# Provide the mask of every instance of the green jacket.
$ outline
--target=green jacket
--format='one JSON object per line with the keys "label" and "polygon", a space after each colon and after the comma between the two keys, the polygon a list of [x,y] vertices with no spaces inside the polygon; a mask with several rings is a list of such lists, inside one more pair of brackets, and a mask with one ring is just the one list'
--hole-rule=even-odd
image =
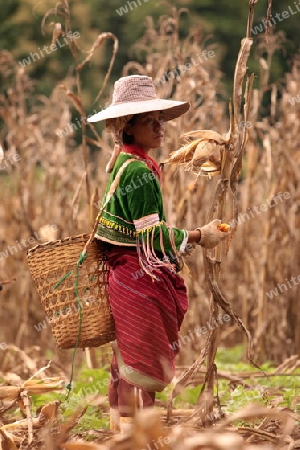
{"label": "green jacket", "polygon": [[160,185],[155,175],[146,164],[137,156],[123,152],[121,152],[117,159],[110,177],[104,197],[104,201],[112,183],[121,167],[126,160],[134,158],[136,162],[130,162],[122,174],[117,188],[113,196],[106,206],[100,219],[96,235],[97,238],[115,245],[138,247],[146,257],[155,254],[167,254],[172,253],[175,257],[178,251],[184,252],[187,241],[187,231],[168,226],[164,212]]}

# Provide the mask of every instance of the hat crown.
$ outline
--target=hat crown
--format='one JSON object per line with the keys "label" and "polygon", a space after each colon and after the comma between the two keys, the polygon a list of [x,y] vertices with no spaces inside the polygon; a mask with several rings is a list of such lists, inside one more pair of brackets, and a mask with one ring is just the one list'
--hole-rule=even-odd
{"label": "hat crown", "polygon": [[150,100],[153,100],[158,98],[156,94],[155,88],[151,77],[146,76],[136,75],[130,75],[132,76],[123,77],[115,82],[113,96],[111,105],[115,105],[121,103]]}

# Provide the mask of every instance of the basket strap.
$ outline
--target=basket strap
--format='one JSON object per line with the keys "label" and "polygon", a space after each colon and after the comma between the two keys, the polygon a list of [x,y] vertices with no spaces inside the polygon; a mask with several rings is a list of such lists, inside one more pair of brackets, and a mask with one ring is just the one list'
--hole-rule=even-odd
{"label": "basket strap", "polygon": [[91,234],[82,252],[83,257],[84,256],[87,250],[88,245],[90,245],[90,244],[94,238],[94,235],[97,229],[99,220],[105,208],[115,193],[116,190],[120,181],[120,179],[124,171],[128,165],[132,162],[137,161],[135,158],[131,158],[127,160],[126,160],[120,168],[112,184],[111,185],[106,197],[105,201],[100,210],[96,218],[94,226]]}
{"label": "basket strap", "polygon": [[[77,340],[75,347],[73,351],[71,369],[71,373],[69,382],[66,387],[68,392],[65,399],[68,399],[72,388],[72,384],[74,372],[74,367],[75,357],[78,347],[81,333],[82,323],[82,306],[81,301],[79,295],[78,285],[79,275],[79,271],[80,267],[86,258],[87,256],[87,248],[94,238],[95,233],[98,225],[99,219],[102,214],[104,209],[114,194],[119,183],[121,176],[125,169],[131,162],[136,161],[136,159],[132,158],[124,162],[124,163],[120,168],[110,188],[104,203],[100,210],[98,214],[91,234],[83,250],[80,255],[78,260],[76,264],[75,275],[74,290],[77,302],[78,302],[79,320],[79,326]],[[59,281],[59,284],[70,275],[73,271],[72,271],[63,278],[63,279]]]}

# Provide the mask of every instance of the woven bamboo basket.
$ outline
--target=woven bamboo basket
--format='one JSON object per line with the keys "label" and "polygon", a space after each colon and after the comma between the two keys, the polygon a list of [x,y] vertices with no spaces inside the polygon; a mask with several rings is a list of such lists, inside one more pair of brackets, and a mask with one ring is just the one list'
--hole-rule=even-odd
{"label": "woven bamboo basket", "polygon": [[28,251],[27,256],[29,267],[44,308],[47,320],[51,326],[53,335],[58,347],[65,349],[77,347],[96,347],[108,343],[115,339],[115,330],[113,317],[110,308],[108,294],[108,272],[107,255],[104,243],[95,239],[88,245],[86,259],[80,264],[76,276],[76,266],[79,258],[90,236],[88,233],[38,245]]}

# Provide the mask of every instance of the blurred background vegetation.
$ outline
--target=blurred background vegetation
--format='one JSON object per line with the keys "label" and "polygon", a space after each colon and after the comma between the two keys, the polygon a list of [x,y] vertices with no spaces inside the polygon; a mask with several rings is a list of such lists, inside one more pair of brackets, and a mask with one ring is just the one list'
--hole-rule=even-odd
{"label": "blurred background vegetation", "polygon": [[[110,85],[121,75],[122,67],[130,60],[134,59],[143,64],[146,56],[142,52],[135,49],[135,43],[143,36],[146,26],[147,16],[151,16],[156,26],[161,15],[170,13],[171,8],[175,6],[189,9],[187,13],[183,15],[179,31],[181,38],[186,37],[192,28],[206,35],[207,44],[214,44],[214,49],[226,91],[231,92],[233,72],[240,42],[244,35],[248,11],[248,0],[237,0],[229,2],[224,0],[177,0],[171,3],[160,0],[140,0],[140,6],[129,8],[126,0],[71,0],[70,7],[72,22],[72,31],[80,33],[78,44],[84,51],[88,51],[99,33],[110,31],[120,40],[118,55],[111,74]],[[56,3],[50,0],[7,0],[1,4],[0,48],[10,50],[18,62],[45,45],[50,45],[52,30],[51,21],[60,21],[53,15],[48,18],[45,36],[41,30],[41,22],[44,14]],[[28,70],[30,77],[37,80],[36,91],[41,94],[50,95],[55,85],[69,75],[75,68],[70,49],[66,46],[29,65]],[[292,56],[297,50],[300,39],[299,14],[293,14],[288,20],[276,21],[276,31],[283,31],[284,37],[280,50],[273,57],[270,82],[278,82],[291,67]],[[102,83],[109,64],[113,45],[112,41],[107,41],[95,54],[92,61],[83,71],[83,97],[86,109],[91,111],[101,105],[92,103]],[[265,15],[268,0],[260,0],[256,6],[256,17],[254,25],[260,24]],[[288,5],[284,5],[278,0],[273,0],[273,15],[288,9]],[[249,63],[249,69],[257,73],[258,63],[253,54]],[[129,12],[120,16],[116,10],[127,5]],[[8,88],[1,83],[1,91]],[[291,7],[296,11],[296,7],[291,3]]]}

